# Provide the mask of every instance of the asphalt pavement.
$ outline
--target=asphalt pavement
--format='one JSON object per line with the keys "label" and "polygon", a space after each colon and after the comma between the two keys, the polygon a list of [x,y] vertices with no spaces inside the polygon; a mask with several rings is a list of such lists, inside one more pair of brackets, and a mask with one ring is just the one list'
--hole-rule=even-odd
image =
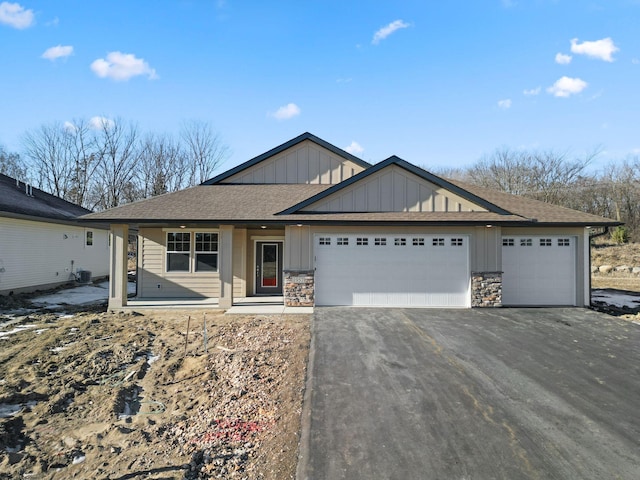
{"label": "asphalt pavement", "polygon": [[640,479],[640,325],[581,308],[436,310],[432,309],[375,309],[331,307],[315,309],[299,462],[297,479],[455,479],[459,480],[492,479]]}

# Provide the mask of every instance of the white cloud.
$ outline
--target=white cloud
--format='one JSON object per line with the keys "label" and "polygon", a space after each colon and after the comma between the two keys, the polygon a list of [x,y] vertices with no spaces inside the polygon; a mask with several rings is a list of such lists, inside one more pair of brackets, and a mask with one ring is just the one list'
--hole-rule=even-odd
{"label": "white cloud", "polygon": [[505,99],[498,101],[498,107],[502,109],[508,109],[512,106],[512,102],[511,99]]}
{"label": "white cloud", "polygon": [[299,115],[301,114],[301,110],[295,103],[290,103],[281,107],[275,112],[268,114],[268,115],[273,117],[279,120],[287,120]]}
{"label": "white cloud", "polygon": [[357,155],[361,154],[364,150],[364,149],[358,142],[354,141],[352,141],[350,145],[346,147],[345,148],[344,150],[353,155]]}
{"label": "white cloud", "polygon": [[109,129],[115,125],[114,121],[102,116],[95,116],[89,119],[89,127],[94,130]]}
{"label": "white cloud", "polygon": [[589,85],[584,81],[579,78],[572,78],[564,76],[555,82],[552,86],[547,88],[547,92],[552,94],[557,97],[569,97],[570,95],[579,93],[583,90]]}
{"label": "white cloud", "polygon": [[60,45],[48,48],[42,55],[41,58],[47,59],[53,61],[57,59],[62,57],[66,57],[72,55],[73,51],[73,46],[63,46]]}
{"label": "white cloud", "polygon": [[147,62],[143,59],[136,58],[134,54],[127,54],[116,51],[107,54],[106,60],[101,58],[94,61],[91,65],[91,69],[99,78],[110,78],[117,81],[125,81],[135,76],[146,75],[150,79],[158,79],[155,69],[151,68]]}
{"label": "white cloud", "polygon": [[16,3],[2,2],[0,5],[0,23],[8,25],[17,29],[26,29],[34,23],[34,12],[30,9],[26,10],[20,4]]}
{"label": "white cloud", "polygon": [[579,44],[577,38],[571,40],[571,52],[577,54],[585,55],[594,58],[609,62],[613,62],[612,54],[620,50],[616,47],[612,39],[608,37],[603,39],[595,41],[586,41]]}
{"label": "white cloud", "polygon": [[541,90],[541,88],[539,85],[538,87],[531,89],[526,89],[522,92],[526,96],[534,96],[540,94]]}
{"label": "white cloud", "polygon": [[557,53],[555,57],[555,62],[559,64],[567,64],[571,63],[572,59],[572,57],[573,56],[560,53]]}
{"label": "white cloud", "polygon": [[411,25],[400,20],[396,20],[376,31],[374,35],[371,43],[376,45],[382,40],[386,39],[390,35],[400,29],[407,28]]}
{"label": "white cloud", "polygon": [[640,64],[640,59],[636,58],[633,58],[631,62],[633,63],[631,64]]}
{"label": "white cloud", "polygon": [[77,129],[76,125],[73,123],[69,121],[65,121],[63,125],[64,130],[67,132],[72,133],[76,131]]}

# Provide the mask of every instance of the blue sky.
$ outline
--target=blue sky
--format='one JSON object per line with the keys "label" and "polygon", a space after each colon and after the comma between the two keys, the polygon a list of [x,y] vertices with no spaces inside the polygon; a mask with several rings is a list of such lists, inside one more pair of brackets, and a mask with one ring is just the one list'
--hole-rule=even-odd
{"label": "blue sky", "polygon": [[136,122],[143,131],[175,134],[184,120],[208,120],[233,152],[223,168],[229,168],[307,131],[374,164],[393,154],[427,168],[467,166],[499,147],[568,151],[577,157],[598,148],[603,151],[594,166],[640,153],[640,0],[621,0],[333,1],[203,1],[68,1],[0,1],[0,144],[20,153],[22,134],[43,124],[104,117]]}

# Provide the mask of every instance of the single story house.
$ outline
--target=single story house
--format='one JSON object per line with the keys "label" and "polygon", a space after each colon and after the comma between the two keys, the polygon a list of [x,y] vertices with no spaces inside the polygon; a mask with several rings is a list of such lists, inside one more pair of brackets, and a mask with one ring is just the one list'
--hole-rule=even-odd
{"label": "single story house", "polygon": [[96,224],[78,221],[77,217],[91,212],[84,208],[47,193],[6,175],[0,173],[0,295],[32,291],[53,287],[79,279],[86,281],[99,277],[106,277],[109,273],[109,230],[106,224]]}
{"label": "single story house", "polygon": [[234,298],[265,295],[283,296],[284,305],[348,305],[369,306],[468,307],[510,305],[554,305],[585,306],[590,304],[589,228],[616,225],[615,221],[577,211],[442,178],[395,156],[372,165],[308,132],[194,187],[85,216],[86,221],[110,222],[112,235],[110,309],[127,305],[126,284],[127,238],[131,230],[138,234],[138,296],[142,298],[216,298],[221,309],[233,306]]}

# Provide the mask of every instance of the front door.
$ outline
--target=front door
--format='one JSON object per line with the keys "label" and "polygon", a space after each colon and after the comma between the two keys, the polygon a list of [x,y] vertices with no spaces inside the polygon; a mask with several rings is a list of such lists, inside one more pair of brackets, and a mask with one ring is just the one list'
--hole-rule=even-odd
{"label": "front door", "polygon": [[259,294],[282,295],[282,262],[283,242],[273,241],[265,241],[263,242],[256,242],[256,288],[255,293]]}

